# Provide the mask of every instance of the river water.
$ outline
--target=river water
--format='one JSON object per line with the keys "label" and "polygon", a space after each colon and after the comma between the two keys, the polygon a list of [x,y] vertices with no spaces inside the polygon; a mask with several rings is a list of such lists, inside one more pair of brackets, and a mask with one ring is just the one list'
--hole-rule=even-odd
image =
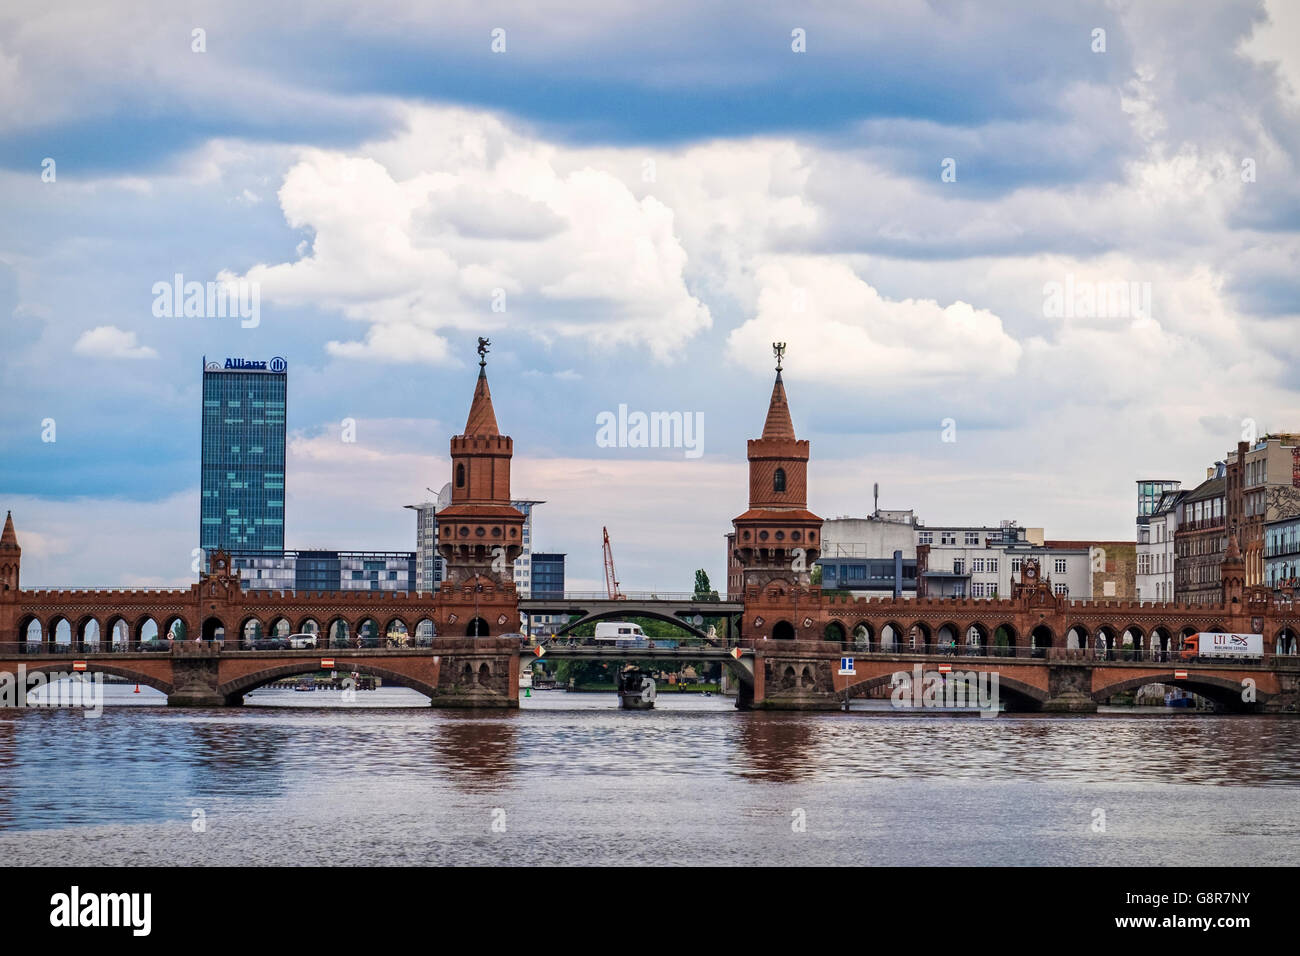
{"label": "river water", "polygon": [[619,712],[613,696],[535,691],[518,712],[459,712],[430,709],[422,697],[399,687],[359,693],[350,705],[336,692],[256,691],[242,709],[168,710],[155,692],[108,684],[109,705],[97,720],[71,709],[0,710],[0,852],[7,864],[694,864],[1269,865],[1300,861],[1300,722],[1293,718],[1114,713],[1089,717],[738,713],[727,698],[662,694],[652,712]]}

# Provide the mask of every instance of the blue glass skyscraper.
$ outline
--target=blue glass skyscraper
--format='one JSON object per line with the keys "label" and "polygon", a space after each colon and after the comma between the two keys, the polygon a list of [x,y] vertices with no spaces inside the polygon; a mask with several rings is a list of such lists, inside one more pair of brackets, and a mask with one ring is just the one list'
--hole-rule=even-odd
{"label": "blue glass skyscraper", "polygon": [[265,362],[236,359],[204,363],[202,425],[200,546],[207,552],[213,549],[280,552],[284,550],[284,514],[287,369],[282,357]]}

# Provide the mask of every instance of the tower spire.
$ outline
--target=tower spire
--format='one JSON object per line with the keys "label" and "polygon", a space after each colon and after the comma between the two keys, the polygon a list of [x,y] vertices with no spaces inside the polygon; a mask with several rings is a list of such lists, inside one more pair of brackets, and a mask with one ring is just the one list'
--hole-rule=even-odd
{"label": "tower spire", "polygon": [[480,370],[466,424],[462,434],[469,436],[495,437],[500,434],[495,414],[485,370],[485,361],[481,361]]}
{"label": "tower spire", "polygon": [[18,590],[20,585],[21,548],[18,542],[11,511],[7,513],[2,535],[0,533],[0,590]]}
{"label": "tower spire", "polygon": [[749,481],[749,509],[733,520],[734,537],[733,559],[740,567],[745,590],[779,580],[789,585],[809,586],[811,568],[820,554],[821,519],[807,509],[807,470],[810,442],[797,439],[790,416],[782,374],[785,342],[772,342],[776,362],[776,376],[761,438],[748,441]]}
{"label": "tower spire", "polygon": [[[491,581],[495,588],[511,590],[514,586],[511,570],[514,560],[522,552],[524,515],[511,505],[510,476],[513,443],[510,437],[500,434],[486,375],[486,356],[490,341],[479,337],[480,368],[464,432],[451,438],[450,453],[452,464],[451,503],[438,511],[439,551],[446,564],[448,582],[458,586],[472,580],[476,589]],[[485,624],[475,629],[472,636],[485,636],[493,626]]]}

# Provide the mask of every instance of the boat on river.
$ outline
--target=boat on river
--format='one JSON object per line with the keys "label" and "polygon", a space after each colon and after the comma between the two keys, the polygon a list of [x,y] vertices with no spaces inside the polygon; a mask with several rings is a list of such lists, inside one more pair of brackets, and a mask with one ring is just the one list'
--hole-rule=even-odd
{"label": "boat on river", "polygon": [[648,710],[653,708],[656,694],[655,682],[649,673],[629,664],[619,675],[617,690],[621,709]]}

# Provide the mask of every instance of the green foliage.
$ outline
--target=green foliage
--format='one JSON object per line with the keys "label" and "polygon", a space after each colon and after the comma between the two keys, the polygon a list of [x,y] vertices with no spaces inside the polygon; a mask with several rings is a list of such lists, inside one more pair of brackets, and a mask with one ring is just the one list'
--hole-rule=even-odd
{"label": "green foliage", "polygon": [[697,569],[695,573],[695,583],[694,594],[698,597],[704,595],[708,595],[711,591],[710,582],[707,573],[704,569]]}

